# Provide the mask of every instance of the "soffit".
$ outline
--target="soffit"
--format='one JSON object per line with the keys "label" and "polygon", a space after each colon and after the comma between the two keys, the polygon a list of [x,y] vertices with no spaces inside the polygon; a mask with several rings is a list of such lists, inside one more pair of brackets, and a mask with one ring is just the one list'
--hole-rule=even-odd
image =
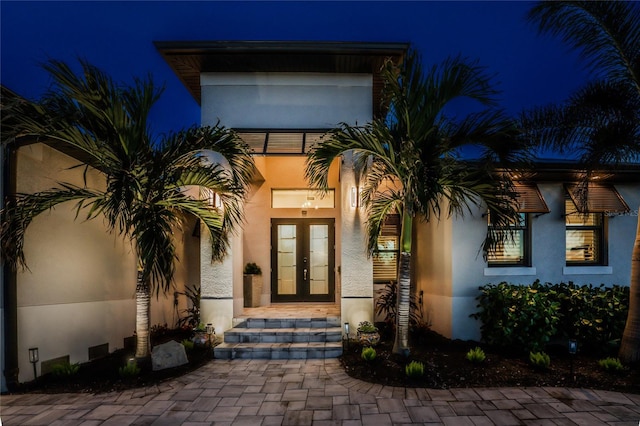
{"label": "soffit", "polygon": [[249,147],[253,154],[282,155],[306,155],[320,140],[327,130],[281,130],[273,129],[260,131],[235,129],[238,135]]}
{"label": "soffit", "polygon": [[241,42],[195,41],[176,42],[156,41],[155,45],[164,58],[185,85],[197,102],[201,103],[200,74],[204,72],[309,72],[332,73],[366,73],[373,74],[373,83],[374,115],[380,116],[382,111],[380,95],[382,84],[379,72],[385,60],[390,57],[396,64],[401,62],[409,47],[408,43],[362,43],[340,42]]}
{"label": "soffit", "polygon": [[566,184],[565,187],[571,199],[580,213],[620,213],[629,212],[630,209],[626,202],[613,185],[599,184],[580,185],[576,184]]}

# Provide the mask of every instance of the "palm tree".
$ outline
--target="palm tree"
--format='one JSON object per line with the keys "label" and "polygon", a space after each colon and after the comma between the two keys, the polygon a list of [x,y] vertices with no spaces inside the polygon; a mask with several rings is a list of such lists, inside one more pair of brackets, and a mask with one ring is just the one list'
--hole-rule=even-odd
{"label": "palm tree", "polygon": [[[529,11],[529,20],[537,25],[540,31],[559,36],[572,47],[579,50],[594,76],[594,80],[578,90],[564,104],[535,109],[523,115],[523,126],[528,129],[532,139],[545,148],[553,148],[563,152],[578,153],[578,159],[587,171],[586,180],[592,171],[605,166],[614,166],[619,163],[640,161],[640,8],[637,3],[617,1],[560,1],[538,3]],[[631,264],[630,301],[628,316],[619,353],[621,359],[628,362],[640,362],[640,222],[637,229]]]}
{"label": "palm tree", "polygon": [[[467,214],[473,205],[486,204],[496,225],[506,225],[516,218],[517,212],[513,203],[513,192],[505,174],[494,173],[496,164],[508,165],[523,159],[520,140],[515,125],[499,111],[493,110],[495,91],[491,88],[490,78],[477,63],[458,58],[449,59],[424,74],[418,56],[411,51],[400,67],[388,61],[382,69],[385,103],[388,107],[387,115],[363,126],[352,126],[345,124],[329,132],[328,137],[311,151],[307,160],[306,176],[313,187],[327,188],[330,164],[339,156],[352,154],[355,173],[362,185],[362,198],[367,214],[368,254],[373,255],[378,250],[377,241],[386,215],[396,213],[402,217],[398,274],[398,304],[394,353],[408,353],[409,315],[410,310],[412,233],[414,218],[439,220],[443,211],[447,216]],[[458,120],[448,117],[445,113],[448,105],[458,98],[465,98],[482,105],[484,109]],[[462,161],[461,152],[468,147],[480,148],[482,156],[475,162]],[[505,234],[491,233],[485,242],[485,251],[490,251]]]}
{"label": "palm tree", "polygon": [[[23,249],[25,230],[35,216],[61,203],[73,201],[78,214],[88,219],[104,218],[110,231],[130,239],[137,257],[136,308],[137,359],[149,356],[149,318],[150,296],[169,289],[174,273],[176,257],[172,234],[180,228],[181,220],[187,215],[195,216],[210,232],[214,260],[220,260],[226,254],[229,231],[242,220],[242,206],[253,170],[253,163],[247,147],[230,131],[220,126],[195,128],[170,134],[157,143],[153,141],[147,121],[150,110],[161,93],[150,79],[138,80],[131,86],[119,86],[96,67],[81,60],[82,72],[76,75],[66,63],[51,60],[44,67],[54,80],[51,90],[38,102],[31,102],[13,95],[3,99],[3,145],[26,137],[55,142],[79,151],[87,164],[101,171],[106,179],[106,187],[101,189],[62,183],[51,189],[32,194],[18,194],[9,200],[2,214],[2,259],[13,267],[27,267]],[[191,196],[194,188],[215,193],[222,201],[223,209],[212,208],[204,198]],[[209,151],[215,152],[225,163],[211,161]]]}

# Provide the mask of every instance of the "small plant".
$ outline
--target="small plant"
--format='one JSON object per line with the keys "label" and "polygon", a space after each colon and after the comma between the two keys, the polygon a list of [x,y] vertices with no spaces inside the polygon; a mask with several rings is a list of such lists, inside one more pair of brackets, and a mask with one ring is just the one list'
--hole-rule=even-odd
{"label": "small plant", "polygon": [[[384,316],[384,320],[391,330],[395,329],[397,313],[397,293],[398,295],[397,284],[395,281],[391,281],[384,286],[384,288],[378,291],[375,307],[375,314]],[[410,326],[417,326],[421,324],[428,326],[430,324],[424,322],[422,316],[422,312],[417,302],[416,296],[412,293],[410,296],[410,307],[409,318]]]}
{"label": "small plant", "polygon": [[252,262],[246,264],[244,270],[244,274],[249,275],[260,275],[262,274],[261,269],[256,263]]}
{"label": "small plant", "polygon": [[408,377],[411,378],[419,378],[423,376],[424,374],[424,364],[420,362],[414,361],[410,362],[405,368],[405,372]]}
{"label": "small plant", "polygon": [[51,372],[54,377],[59,378],[65,378],[70,377],[76,375],[79,371],[80,366],[78,362],[73,364],[66,362],[58,364],[52,366]]}
{"label": "small plant", "polygon": [[475,348],[468,351],[466,355],[467,360],[473,363],[481,363],[485,361],[486,357],[486,356],[483,350],[479,347],[475,347]]}
{"label": "small plant", "polygon": [[549,355],[544,352],[530,352],[529,359],[534,368],[541,370],[545,370],[549,368],[550,364],[550,359]]}
{"label": "small plant", "polygon": [[358,328],[358,332],[367,333],[377,332],[378,328],[374,325],[368,321],[363,321],[359,323]]}
{"label": "small plant", "polygon": [[187,352],[193,350],[194,346],[194,342],[188,339],[185,339],[181,342]]}
{"label": "small plant", "polygon": [[165,324],[157,324],[150,327],[150,334],[152,339],[156,339],[164,336],[168,334],[169,330],[168,326],[165,322]]}
{"label": "small plant", "polygon": [[375,349],[371,347],[363,347],[361,355],[362,359],[368,362],[369,362],[373,361],[376,357],[377,354]]}
{"label": "small plant", "polygon": [[608,357],[598,361],[598,365],[603,369],[608,372],[618,372],[623,371],[624,367],[621,362],[618,358]]}
{"label": "small plant", "polygon": [[200,309],[201,291],[201,287],[199,286],[187,287],[183,293],[178,292],[177,294],[185,295],[189,302],[188,308],[180,311],[186,315],[178,320],[178,326],[186,328],[196,328],[200,323]]}
{"label": "small plant", "polygon": [[141,369],[140,368],[135,361],[130,361],[124,366],[119,368],[119,373],[120,377],[125,379],[137,377],[140,373]]}

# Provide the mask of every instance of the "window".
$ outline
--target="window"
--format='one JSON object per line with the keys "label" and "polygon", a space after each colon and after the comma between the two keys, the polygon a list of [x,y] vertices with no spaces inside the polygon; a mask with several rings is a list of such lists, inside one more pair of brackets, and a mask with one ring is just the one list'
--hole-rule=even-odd
{"label": "window", "polygon": [[[488,266],[530,266],[530,245],[529,214],[520,212],[518,220],[513,222],[509,227],[495,227],[495,231],[503,231],[505,234],[505,240],[498,245],[495,252],[488,255]],[[488,216],[488,226],[493,227],[490,214]]]}
{"label": "window", "polygon": [[388,215],[383,225],[381,232],[378,238],[378,252],[373,257],[373,273],[374,283],[385,283],[397,280],[397,265],[399,254],[399,243],[400,219],[398,214]]}
{"label": "window", "polygon": [[323,194],[316,190],[312,189],[272,189],[272,208],[300,208],[304,209],[335,208],[335,189],[329,189]]}
{"label": "window", "polygon": [[604,213],[583,213],[579,212],[574,202],[567,196],[565,203],[566,235],[566,262],[567,266],[580,265],[606,265],[605,236],[605,220]]}

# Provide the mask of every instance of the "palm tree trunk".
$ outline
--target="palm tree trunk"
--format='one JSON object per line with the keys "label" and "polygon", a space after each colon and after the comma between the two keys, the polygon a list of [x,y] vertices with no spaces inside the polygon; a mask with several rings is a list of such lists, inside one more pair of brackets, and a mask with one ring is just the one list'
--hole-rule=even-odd
{"label": "palm tree trunk", "polygon": [[629,310],[619,353],[619,357],[623,362],[630,363],[640,362],[640,219],[639,217],[634,247],[632,253],[631,266],[630,291]]}
{"label": "palm tree trunk", "polygon": [[148,282],[144,282],[142,278],[142,272],[138,271],[136,290],[136,352],[135,357],[138,359],[143,359],[149,357],[150,353],[150,340],[149,336],[150,324],[150,287]]}
{"label": "palm tree trunk", "polygon": [[408,355],[409,347],[408,343],[409,331],[410,288],[410,273],[411,253],[402,251],[400,255],[399,269],[398,288],[396,326],[396,332],[393,350],[393,353],[398,354]]}
{"label": "palm tree trunk", "polygon": [[411,243],[413,218],[404,209],[401,233],[400,256],[398,271],[398,295],[397,300],[396,333],[393,349],[393,353],[407,356],[409,353],[409,328],[410,306],[411,276]]}

